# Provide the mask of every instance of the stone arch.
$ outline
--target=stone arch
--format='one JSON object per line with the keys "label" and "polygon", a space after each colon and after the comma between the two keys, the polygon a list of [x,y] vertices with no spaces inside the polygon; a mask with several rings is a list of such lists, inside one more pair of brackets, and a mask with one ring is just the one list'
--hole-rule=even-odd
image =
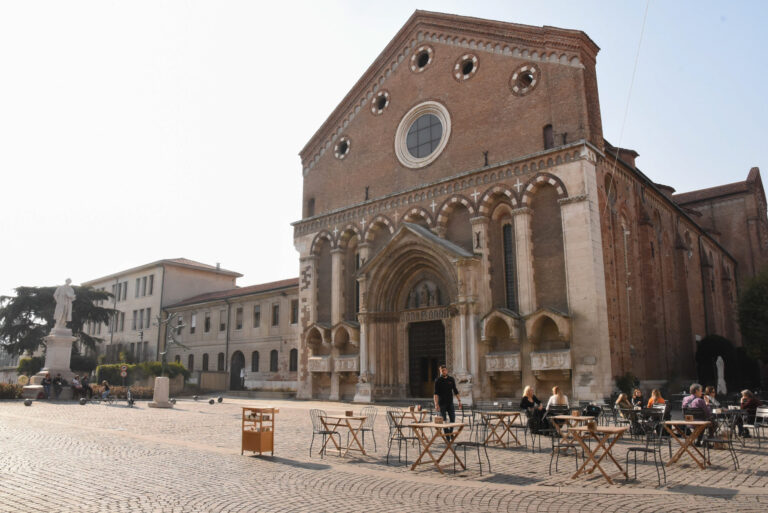
{"label": "stone arch", "polygon": [[321,329],[317,326],[313,325],[305,332],[304,339],[305,345],[309,348],[311,355],[315,356],[328,354],[329,352],[330,341],[326,339],[328,338],[327,330]]}
{"label": "stone arch", "polygon": [[438,211],[438,215],[436,224],[440,229],[445,229],[450,214],[458,205],[462,205],[467,208],[471,216],[475,216],[475,210],[470,201],[465,197],[458,194],[454,194],[442,203]]}
{"label": "stone arch", "polygon": [[478,207],[478,214],[487,216],[491,210],[491,208],[497,200],[501,197],[509,201],[513,208],[516,208],[518,204],[515,194],[508,188],[499,186],[495,186],[485,192],[480,201]]}
{"label": "stone arch", "polygon": [[332,331],[332,345],[339,350],[340,354],[352,354],[356,352],[358,343],[355,339],[354,333],[351,333],[347,326],[340,324],[335,327]]}
{"label": "stone arch", "polygon": [[345,250],[349,242],[349,241],[355,237],[357,237],[358,241],[362,241],[362,236],[361,231],[356,224],[350,223],[345,225],[339,233],[338,237],[336,241],[336,246]]}
{"label": "stone arch", "polygon": [[321,241],[326,240],[329,245],[330,249],[335,248],[334,239],[331,233],[327,230],[322,230],[315,236],[312,242],[310,252],[313,256],[317,256],[321,242]]}
{"label": "stone arch", "polygon": [[369,259],[379,251],[391,238],[394,232],[394,225],[389,218],[383,215],[377,215],[368,225],[364,232],[364,241],[370,245]]}
{"label": "stone arch", "polygon": [[374,228],[378,226],[385,226],[388,231],[390,236],[394,233],[395,228],[393,223],[387,216],[379,214],[369,223],[366,226],[364,233],[364,240],[367,242],[372,242],[375,235],[375,231]]}
{"label": "stone arch", "polygon": [[525,186],[521,201],[522,207],[530,206],[530,201],[536,190],[545,185],[553,186],[556,190],[558,199],[563,199],[568,197],[567,190],[561,179],[549,173],[538,173],[527,182]]}
{"label": "stone arch", "polygon": [[423,219],[427,227],[431,227],[433,225],[433,221],[432,217],[428,211],[422,207],[414,207],[407,212],[403,217],[403,221],[410,222],[417,224],[421,224],[416,220],[419,218]]}
{"label": "stone arch", "polygon": [[564,316],[556,315],[546,310],[541,310],[531,315],[526,321],[526,330],[528,334],[528,338],[533,342],[535,350],[541,351],[561,349],[566,349],[570,347],[570,320]]}

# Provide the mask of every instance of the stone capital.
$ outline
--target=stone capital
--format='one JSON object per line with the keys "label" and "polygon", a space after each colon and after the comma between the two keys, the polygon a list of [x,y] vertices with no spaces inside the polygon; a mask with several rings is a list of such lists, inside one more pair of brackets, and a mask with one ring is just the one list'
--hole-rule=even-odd
{"label": "stone capital", "polygon": [[510,212],[512,216],[524,215],[528,215],[528,216],[532,215],[532,209],[528,207],[519,207],[521,208],[514,209]]}

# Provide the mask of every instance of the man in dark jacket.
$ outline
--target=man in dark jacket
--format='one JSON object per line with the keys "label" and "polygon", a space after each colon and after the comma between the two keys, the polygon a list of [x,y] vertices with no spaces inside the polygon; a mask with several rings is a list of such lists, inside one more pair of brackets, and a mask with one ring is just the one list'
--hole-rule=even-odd
{"label": "man in dark jacket", "polygon": [[[450,422],[455,422],[455,411],[453,401],[454,394],[458,401],[459,408],[463,407],[454,378],[448,375],[447,365],[443,364],[440,367],[440,374],[435,381],[434,388],[434,398],[435,408],[439,410],[442,417],[446,423],[450,417]],[[451,428],[446,428],[444,433],[449,433],[454,430]]]}

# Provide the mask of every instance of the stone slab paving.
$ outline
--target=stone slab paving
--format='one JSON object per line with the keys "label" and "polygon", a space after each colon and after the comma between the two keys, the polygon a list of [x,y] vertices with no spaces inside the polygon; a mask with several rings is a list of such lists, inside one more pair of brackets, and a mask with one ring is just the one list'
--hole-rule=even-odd
{"label": "stone slab paving", "polygon": [[[214,512],[267,511],[360,512],[364,511],[411,512],[438,508],[444,512],[491,511],[682,511],[765,511],[768,505],[768,445],[759,451],[754,441],[739,451],[740,470],[734,471],[726,451],[713,451],[713,466],[703,471],[691,463],[678,464],[667,470],[668,485],[659,489],[653,464],[639,464],[637,481],[624,482],[622,476],[613,487],[599,476],[570,479],[575,467],[573,456],[561,458],[559,470],[549,475],[549,453],[532,453],[527,449],[488,449],[493,471],[480,474],[475,453],[467,452],[468,471],[441,475],[430,465],[411,472],[404,464],[385,465],[387,429],[382,406],[376,421],[377,452],[341,459],[332,451],[324,458],[307,454],[311,437],[310,408],[321,408],[332,414],[360,408],[342,403],[252,400],[226,397],[223,403],[210,405],[206,401],[180,400],[174,409],[150,409],[144,401],[129,409],[124,402],[112,405],[36,402],[30,408],[17,401],[0,401],[0,512],[114,512],[133,511],[172,512],[209,511]],[[275,457],[240,456],[240,407],[277,405]],[[620,443],[614,452],[622,465],[629,441]],[[419,452],[411,446],[409,461]],[[367,436],[366,445],[372,450],[372,440]]]}

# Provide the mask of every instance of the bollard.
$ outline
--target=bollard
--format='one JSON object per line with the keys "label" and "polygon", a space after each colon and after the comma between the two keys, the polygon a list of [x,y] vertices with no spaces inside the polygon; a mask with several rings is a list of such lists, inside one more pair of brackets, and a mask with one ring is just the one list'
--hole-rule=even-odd
{"label": "bollard", "polygon": [[82,405],[86,405],[87,403],[87,402],[86,398],[82,397],[79,400],[79,404]]}
{"label": "bollard", "polygon": [[24,404],[26,406],[31,406],[32,404],[32,400],[30,399],[25,399]]}
{"label": "bollard", "polygon": [[218,396],[217,401],[219,402],[217,403],[221,403],[223,402],[223,398],[222,396]]}
{"label": "bollard", "polygon": [[215,403],[214,399],[210,399],[209,402],[209,404],[214,405],[212,404],[216,404]]}

